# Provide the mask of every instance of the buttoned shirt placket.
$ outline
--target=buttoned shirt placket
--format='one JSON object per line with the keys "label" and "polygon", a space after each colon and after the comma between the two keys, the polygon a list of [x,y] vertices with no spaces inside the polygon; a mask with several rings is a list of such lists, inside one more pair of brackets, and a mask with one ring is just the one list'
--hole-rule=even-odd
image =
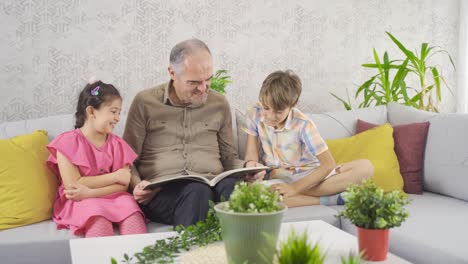
{"label": "buttoned shirt placket", "polygon": [[184,174],[189,174],[189,170],[188,169],[190,165],[190,160],[188,154],[188,146],[187,142],[189,139],[190,135],[188,131],[188,121],[189,123],[187,116],[188,107],[186,106],[184,107],[183,122],[182,126],[183,130],[183,139],[182,143],[183,147],[183,158],[185,162],[184,169]]}

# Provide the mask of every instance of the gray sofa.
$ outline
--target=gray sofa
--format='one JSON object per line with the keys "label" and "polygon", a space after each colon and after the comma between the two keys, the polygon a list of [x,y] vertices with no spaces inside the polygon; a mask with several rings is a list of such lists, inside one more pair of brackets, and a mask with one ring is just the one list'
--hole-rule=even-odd
{"label": "gray sofa", "polygon": [[[468,263],[468,252],[465,248],[468,244],[468,186],[468,142],[464,133],[468,128],[468,115],[454,114],[437,114],[420,111],[393,103],[386,106],[349,111],[315,114],[310,114],[325,139],[348,137],[355,133],[356,119],[360,119],[373,123],[381,124],[388,122],[394,125],[426,121],[430,121],[424,164],[424,195],[408,195],[412,201],[408,207],[411,216],[401,227],[392,229],[390,236],[390,251],[395,254],[413,263]],[[0,263],[71,263],[68,240],[73,239],[83,239],[72,236],[68,230],[56,230],[55,224],[50,220],[31,225],[0,231]],[[40,129],[48,130],[51,139],[61,132],[72,128],[73,115],[61,115],[38,119],[4,123],[0,124],[0,138],[6,138]],[[349,221],[335,217],[337,213],[342,210],[341,206],[311,206],[299,208],[292,208],[288,210],[283,221],[288,222],[321,219],[352,234],[356,233],[355,228]],[[238,112],[233,113],[233,130],[241,158],[245,148],[245,136],[238,128],[242,126],[243,116]],[[159,232],[166,231],[171,227],[156,223],[149,223],[148,228],[150,232]],[[126,117],[122,117],[115,134],[121,135]]]}

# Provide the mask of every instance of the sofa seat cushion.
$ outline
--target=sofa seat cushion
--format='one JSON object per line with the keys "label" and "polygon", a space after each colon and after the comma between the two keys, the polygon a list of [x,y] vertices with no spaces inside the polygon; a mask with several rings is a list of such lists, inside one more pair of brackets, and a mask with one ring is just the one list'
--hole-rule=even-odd
{"label": "sofa seat cushion", "polygon": [[324,221],[336,227],[340,228],[340,220],[338,216],[337,218],[338,211],[330,207],[325,206],[321,205],[315,205],[313,206],[306,206],[302,207],[288,208],[283,218],[282,222],[296,222],[301,221],[320,220]]}
{"label": "sofa seat cushion", "polygon": [[[423,195],[408,195],[411,200],[410,204],[407,206],[410,216],[401,226],[390,230],[390,241],[389,250],[393,253],[409,261],[416,263],[468,263],[468,256],[466,249],[466,245],[468,245],[468,229],[465,227],[468,222],[468,204],[464,201],[433,193],[428,192],[424,192]],[[352,234],[356,235],[356,227],[346,219],[342,223],[342,229]]]}
{"label": "sofa seat cushion", "polygon": [[[55,223],[51,220],[48,220],[37,223],[21,227],[8,229],[6,230],[0,231],[0,248],[4,244],[9,244],[28,243],[35,242],[58,241],[63,241],[67,244],[69,239],[78,239],[83,237],[78,236],[74,236],[70,230],[66,229],[62,229],[58,230]],[[162,232],[166,232],[171,231],[172,226],[162,224],[158,223],[151,222],[147,224],[148,232],[151,233]]]}

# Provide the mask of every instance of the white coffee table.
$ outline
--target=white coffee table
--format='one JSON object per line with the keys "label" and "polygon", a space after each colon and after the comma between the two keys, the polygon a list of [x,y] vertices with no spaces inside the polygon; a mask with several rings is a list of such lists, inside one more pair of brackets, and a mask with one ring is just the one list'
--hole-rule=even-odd
{"label": "white coffee table", "polygon": [[[164,232],[139,235],[133,235],[80,239],[74,239],[70,240],[70,246],[72,262],[74,264],[110,263],[111,257],[113,257],[120,262],[123,258],[123,254],[126,253],[130,256],[137,252],[139,252],[146,246],[154,244],[155,240],[166,238],[175,234],[175,232]],[[358,251],[357,238],[321,220],[285,223],[281,225],[279,241],[285,241],[288,236],[291,229],[294,229],[299,235],[303,232],[308,232],[310,242],[315,243],[319,240],[321,249],[327,252],[326,263],[341,263],[340,256],[346,256],[351,252],[355,253]],[[366,263],[381,263],[404,264],[411,263],[393,254],[389,253],[386,261],[380,262],[363,262]],[[181,263],[180,259],[175,263]]]}

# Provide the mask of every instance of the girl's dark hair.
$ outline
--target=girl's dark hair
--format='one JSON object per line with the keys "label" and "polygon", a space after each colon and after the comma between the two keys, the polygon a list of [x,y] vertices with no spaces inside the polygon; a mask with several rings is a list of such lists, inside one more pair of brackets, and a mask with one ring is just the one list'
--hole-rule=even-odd
{"label": "girl's dark hair", "polygon": [[110,102],[115,99],[121,99],[121,96],[118,90],[111,84],[107,84],[100,81],[94,82],[96,83],[86,85],[79,95],[78,103],[75,114],[76,121],[75,128],[81,128],[84,124],[86,120],[86,107],[90,106],[96,109],[99,109],[103,103]]}

